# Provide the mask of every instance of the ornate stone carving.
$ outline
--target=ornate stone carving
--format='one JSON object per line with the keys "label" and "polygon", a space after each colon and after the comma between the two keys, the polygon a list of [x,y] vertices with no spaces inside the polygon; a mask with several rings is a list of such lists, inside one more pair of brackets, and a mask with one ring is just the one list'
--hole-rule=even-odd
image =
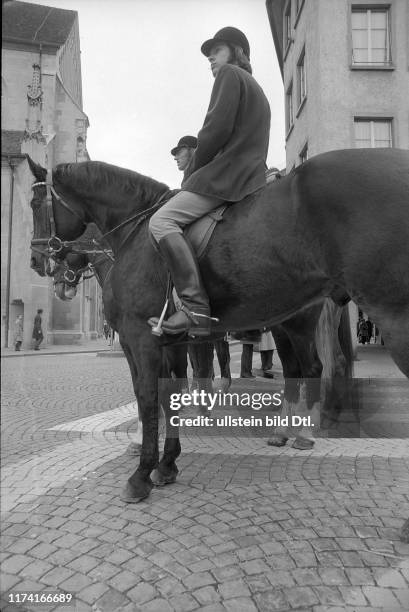
{"label": "ornate stone carving", "polygon": [[41,68],[39,64],[33,64],[33,70],[32,83],[27,88],[28,111],[26,121],[25,131],[23,137],[23,141],[34,141],[40,144],[47,144],[43,134],[41,122],[43,96],[43,92],[41,86]]}
{"label": "ornate stone carving", "polygon": [[27,94],[28,102],[30,106],[38,106],[42,104],[42,96],[43,92],[41,86],[41,76],[40,65],[36,64],[33,64],[33,70],[32,83],[26,88],[28,89]]}

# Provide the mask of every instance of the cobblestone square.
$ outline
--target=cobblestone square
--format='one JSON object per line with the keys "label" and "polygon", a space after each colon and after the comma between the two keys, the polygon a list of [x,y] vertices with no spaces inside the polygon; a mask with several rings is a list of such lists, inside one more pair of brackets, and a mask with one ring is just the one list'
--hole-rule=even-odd
{"label": "cobblestone square", "polygon": [[[230,432],[221,436],[196,436],[183,433],[177,484],[154,489],[150,497],[138,505],[124,505],[119,496],[123,484],[139,461],[125,452],[130,441],[135,440],[137,421],[131,381],[125,359],[88,354],[44,355],[3,360],[2,477],[2,610],[65,610],[97,612],[173,610],[177,612],[194,610],[269,611],[405,610],[409,608],[409,546],[399,540],[399,530],[409,514],[409,446],[406,438],[318,438],[312,451],[268,447],[266,439]],[[9,595],[24,592],[72,593],[74,604],[10,604]],[[232,370],[237,374],[239,347],[232,350]]]}

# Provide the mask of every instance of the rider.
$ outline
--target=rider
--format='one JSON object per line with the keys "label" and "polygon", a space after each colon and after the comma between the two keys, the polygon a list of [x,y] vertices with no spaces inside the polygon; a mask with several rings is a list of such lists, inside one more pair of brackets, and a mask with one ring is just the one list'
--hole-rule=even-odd
{"label": "rider", "polygon": [[[171,150],[171,154],[176,161],[178,169],[183,172],[185,177],[189,165],[197,145],[197,138],[190,135],[181,137],[176,147]],[[219,363],[222,379],[226,374],[230,360],[229,347],[229,343],[224,339],[214,344],[209,342],[209,348],[212,356],[215,347]],[[193,379],[196,380],[199,378],[199,368],[198,355],[196,349],[192,344],[188,344],[188,352],[193,372]]]}
{"label": "rider", "polygon": [[[251,74],[249,42],[243,32],[233,27],[225,27],[218,31],[213,39],[205,41],[200,49],[209,60],[215,80],[207,113],[203,126],[198,135],[198,143],[182,185],[182,189],[151,217],[149,228],[168,266],[178,295],[182,302],[182,308],[163,323],[163,332],[173,334],[189,331],[196,336],[205,336],[210,334],[210,310],[208,297],[204,288],[195,255],[183,234],[183,228],[218,207],[222,201],[237,202],[265,185],[266,160],[269,140],[270,110],[266,96]],[[149,324],[156,325],[157,320],[151,319]]]}
{"label": "rider", "polygon": [[185,177],[186,171],[193,156],[194,152],[197,147],[197,138],[193,136],[188,135],[182,137],[178,142],[177,146],[171,150],[171,154],[176,161],[178,169],[183,172]]}

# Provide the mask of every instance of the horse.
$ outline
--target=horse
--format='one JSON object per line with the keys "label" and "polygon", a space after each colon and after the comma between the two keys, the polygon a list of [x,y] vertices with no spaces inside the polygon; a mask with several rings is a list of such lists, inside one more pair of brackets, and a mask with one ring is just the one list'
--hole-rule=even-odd
{"label": "horse", "polygon": [[[339,415],[351,398],[345,395],[345,379],[351,378],[353,356],[348,309],[331,305],[327,299],[323,304],[315,305],[293,316],[289,320],[271,328],[280,360],[283,365],[285,413],[297,413],[302,384],[307,380],[307,409],[311,410],[312,406],[320,400],[321,383],[320,378],[324,374],[325,388],[322,397],[322,415],[327,419],[327,423],[336,424]],[[91,223],[75,243],[58,251],[55,255],[57,263],[48,274],[54,278],[54,289],[56,296],[63,300],[71,300],[75,295],[77,286],[83,274],[92,271],[103,289],[104,312],[111,328],[118,332],[117,315],[120,305],[114,303],[110,279],[113,261],[107,244],[97,226]],[[224,341],[215,340],[214,344],[206,342],[188,344],[189,355],[195,362],[199,387],[207,391],[212,390],[211,380],[214,346],[218,355],[221,365],[222,390],[227,391],[232,383],[229,365],[229,350],[225,351]],[[183,378],[186,365],[186,357],[180,348],[176,360],[169,353],[169,349],[165,349],[164,358],[173,364],[172,373]],[[292,447],[303,451],[311,448],[315,442],[299,429]],[[288,439],[283,430],[271,437],[267,443],[272,446],[284,446]],[[139,454],[140,444],[131,443],[128,448],[128,454]],[[338,334],[329,329],[328,321],[333,321],[335,332],[339,331],[342,335],[340,344],[338,340]],[[335,343],[334,355],[328,358],[328,347]],[[319,322],[326,313],[325,322],[319,327]],[[328,316],[328,309],[334,311]],[[329,371],[328,364],[333,367]]]}
{"label": "horse", "polygon": [[[407,197],[409,190],[409,152],[395,149],[357,149],[330,152],[310,158],[280,181],[273,182],[227,209],[223,222],[216,227],[210,247],[203,257],[200,265],[214,316],[218,318],[213,331],[256,329],[279,324],[298,312],[329,297],[341,305],[351,298],[382,329],[385,342],[395,362],[405,375],[409,376],[409,212]],[[29,164],[35,178],[31,203],[34,227],[33,246],[50,244],[50,240],[71,241],[79,237],[88,223],[95,222],[108,241],[115,255],[111,281],[115,301],[121,304],[119,332],[126,342],[138,379],[136,391],[143,427],[143,443],[139,466],[126,483],[121,499],[128,502],[138,502],[148,496],[153,485],[150,475],[153,469],[165,481],[173,481],[177,473],[176,460],[181,451],[179,438],[166,438],[163,456],[159,462],[158,443],[157,382],[161,372],[161,341],[151,333],[146,320],[162,311],[167,289],[167,272],[149,235],[147,220],[160,204],[167,190],[167,185],[137,173],[99,162],[83,162],[78,164],[60,164],[48,175],[40,166]]]}

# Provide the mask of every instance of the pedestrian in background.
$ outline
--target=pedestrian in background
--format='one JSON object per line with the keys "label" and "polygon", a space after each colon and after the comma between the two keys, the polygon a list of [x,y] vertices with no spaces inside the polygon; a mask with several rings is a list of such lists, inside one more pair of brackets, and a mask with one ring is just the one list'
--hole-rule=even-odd
{"label": "pedestrian in background", "polygon": [[271,330],[264,328],[262,332],[260,343],[258,348],[260,353],[261,361],[261,368],[263,372],[263,376],[267,378],[274,378],[274,375],[272,371],[273,361],[273,355],[276,348]]}
{"label": "pedestrian in background", "polygon": [[235,332],[231,335],[242,343],[242,352],[241,359],[240,378],[255,378],[252,372],[252,368],[254,345],[260,343],[261,339],[261,334],[260,330],[248,330],[244,332]]}
{"label": "pedestrian in background", "polygon": [[108,341],[108,338],[110,334],[110,327],[107,322],[108,321],[104,320],[103,325],[103,333],[106,340]]}
{"label": "pedestrian in background", "polygon": [[14,341],[15,351],[20,351],[23,339],[23,317],[22,315],[18,315],[15,322],[14,327]]}
{"label": "pedestrian in background", "polygon": [[42,321],[41,315],[44,311],[42,309],[38,309],[36,315],[34,319],[34,323],[32,337],[34,341],[34,347],[33,345],[34,350],[40,350],[39,347],[43,340]]}
{"label": "pedestrian in background", "polygon": [[359,320],[358,323],[358,342],[364,345],[368,342],[369,342],[368,327],[367,322],[362,316]]}

